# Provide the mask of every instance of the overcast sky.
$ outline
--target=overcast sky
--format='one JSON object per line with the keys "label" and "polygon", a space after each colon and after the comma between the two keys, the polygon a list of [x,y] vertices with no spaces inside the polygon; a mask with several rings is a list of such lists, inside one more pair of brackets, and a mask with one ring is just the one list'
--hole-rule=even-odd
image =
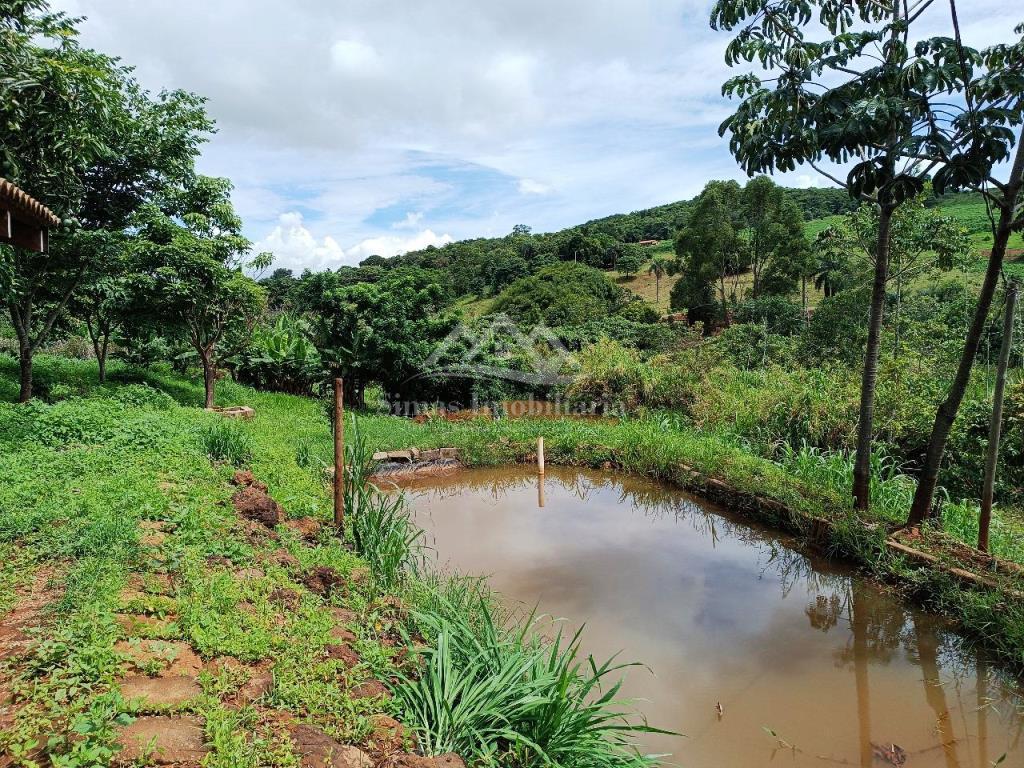
{"label": "overcast sky", "polygon": [[[722,55],[728,36],[708,28],[709,1],[696,0],[290,0],[55,0],[54,6],[85,17],[84,42],[136,66],[140,80],[150,89],[185,88],[206,96],[220,132],[204,150],[201,171],[229,177],[236,186],[234,201],[257,248],[275,252],[277,266],[320,269],[468,237],[504,235],[518,222],[546,232],[608,214],[639,209],[694,196],[710,178],[743,178],[716,129],[730,110],[719,89],[729,74]],[[1006,37],[1024,15],[1016,0],[973,0],[960,4],[961,22],[967,42],[981,45]],[[791,186],[819,183],[810,171],[781,178]],[[935,24],[945,19],[946,3],[937,3]]]}

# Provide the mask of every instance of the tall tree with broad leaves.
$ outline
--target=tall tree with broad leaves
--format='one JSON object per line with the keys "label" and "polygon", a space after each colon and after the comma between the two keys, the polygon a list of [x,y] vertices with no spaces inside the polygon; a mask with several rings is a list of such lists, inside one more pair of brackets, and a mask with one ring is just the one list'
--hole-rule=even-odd
{"label": "tall tree with broad leaves", "polygon": [[84,323],[98,364],[98,376],[100,384],[105,384],[108,355],[112,338],[132,317],[131,312],[132,262],[129,237],[126,233],[102,230],[79,230],[72,235],[72,246],[91,267],[73,295],[68,307],[70,313]]}
{"label": "tall tree with broad leaves", "polygon": [[742,213],[742,189],[734,182],[713,181],[707,184],[695,203],[688,225],[679,232],[674,243],[678,261],[677,269],[682,276],[673,291],[672,309],[686,309],[690,322],[714,320],[713,296],[716,285],[720,304],[720,318],[728,325],[730,299],[736,299],[737,284],[729,285],[729,276],[738,276],[746,262],[746,244],[739,234],[743,226]]}
{"label": "tall tree with broad leaves", "polygon": [[[1023,230],[1022,191],[1024,184],[1024,147],[1020,127],[1024,121],[1024,23],[1014,30],[1018,38],[1014,43],[999,44],[979,52],[962,45],[955,3],[951,1],[958,66],[968,86],[965,104],[948,106],[951,140],[939,147],[943,154],[943,166],[934,176],[935,191],[980,188],[988,206],[993,236],[993,246],[956,372],[945,398],[938,406],[907,524],[917,527],[930,515],[946,445],[968,385],[1000,278],[1010,236]],[[1010,161],[1009,173],[1003,179],[997,178],[997,168],[1006,161]]]}
{"label": "tall tree with broad leaves", "polygon": [[[89,166],[111,151],[109,143],[111,124],[120,118],[124,106],[123,87],[128,72],[110,58],[82,47],[77,41],[76,20],[59,13],[51,13],[43,0],[11,1],[0,4],[0,175],[15,183],[67,220],[78,214],[83,195],[83,178]],[[18,339],[21,374],[19,399],[24,402],[32,397],[32,358],[57,322],[85,270],[81,260],[53,242],[52,254],[41,254],[4,246],[9,275],[3,297]]]}
{"label": "tall tree with broad leaves", "polygon": [[749,181],[743,190],[742,203],[750,242],[749,257],[753,280],[753,296],[784,295],[791,293],[806,270],[804,265],[807,249],[802,212],[785,191],[766,176],[759,176]]}
{"label": "tall tree with broad leaves", "polygon": [[136,218],[138,237],[136,244],[137,272],[132,291],[138,302],[134,312],[165,332],[179,332],[194,350],[202,367],[206,408],[214,407],[217,371],[223,361],[241,351],[266,307],[265,290],[242,272],[244,267],[267,267],[270,255],[262,254],[252,261],[245,260],[252,246],[241,234],[241,223],[230,202],[231,184],[225,179],[197,176],[188,186],[165,193],[161,205],[150,203],[143,205]]}
{"label": "tall tree with broad leaves", "polygon": [[369,383],[380,382],[387,394],[404,401],[429,399],[433,383],[424,365],[448,334],[456,328],[457,317],[446,309],[448,298],[440,283],[441,273],[415,268],[401,268],[393,271],[378,283],[334,284],[329,280],[320,283],[326,290],[310,305],[314,326],[312,336],[331,375],[344,377],[346,401],[356,407],[363,407],[365,388]]}
{"label": "tall tree with broad leaves", "polygon": [[189,175],[204,133],[212,129],[199,97],[182,92],[165,93],[155,100],[140,88],[127,68],[114,59],[82,47],[77,40],[78,19],[50,11],[45,0],[0,2],[0,173],[52,208],[66,223],[51,238],[50,254],[38,254],[20,249],[6,249],[9,279],[0,284],[18,339],[21,374],[20,401],[26,401],[32,397],[32,360],[37,349],[45,342],[84,278],[104,265],[90,262],[88,255],[96,249],[78,249],[80,230],[122,231],[134,211],[160,187]]}
{"label": "tall tree with broad leaves", "polygon": [[[868,334],[862,379],[853,493],[855,508],[866,511],[870,503],[870,471],[875,395],[888,273],[892,215],[903,202],[921,192],[927,175],[942,165],[942,154],[951,145],[944,104],[964,89],[956,46],[950,38],[932,38],[911,49],[911,26],[935,1],[876,0],[857,4],[848,0],[718,0],[712,9],[712,28],[737,31],[727,48],[726,61],[731,66],[755,61],[773,77],[767,81],[750,72],[728,80],[722,93],[741,100],[735,112],[721,125],[720,132],[729,135],[731,151],[748,174],[793,170],[807,164],[846,189],[853,198],[878,207],[878,226]],[[849,168],[843,180],[822,163]],[[826,36],[819,41],[810,38],[819,33]]]}

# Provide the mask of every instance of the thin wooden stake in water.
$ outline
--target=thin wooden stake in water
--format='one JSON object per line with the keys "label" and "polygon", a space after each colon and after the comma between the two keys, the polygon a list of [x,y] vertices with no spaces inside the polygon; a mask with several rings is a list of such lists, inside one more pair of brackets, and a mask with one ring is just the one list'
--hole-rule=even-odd
{"label": "thin wooden stake in water", "polygon": [[544,475],[545,471],[544,444],[544,438],[539,436],[537,444],[537,454],[538,470],[540,475]]}
{"label": "thin wooden stake in water", "polygon": [[1017,282],[1010,282],[1007,287],[1005,312],[1002,343],[999,355],[994,395],[993,409],[988,442],[979,524],[978,549],[984,552],[989,551],[989,533],[994,493],[994,487],[1001,433],[1006,375],[1011,351],[1014,326],[1014,313],[1018,287]]}
{"label": "thin wooden stake in water", "polygon": [[345,472],[344,435],[343,378],[335,378],[334,383],[334,464],[335,468],[334,477],[334,522],[340,536],[344,534],[344,476]]}

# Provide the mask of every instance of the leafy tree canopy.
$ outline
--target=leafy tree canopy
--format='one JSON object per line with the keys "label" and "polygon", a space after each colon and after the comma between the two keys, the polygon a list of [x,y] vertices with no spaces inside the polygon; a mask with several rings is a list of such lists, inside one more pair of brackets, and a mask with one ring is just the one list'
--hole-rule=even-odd
{"label": "leafy tree canopy", "polygon": [[518,322],[528,325],[544,324],[550,327],[580,324],[612,314],[623,302],[623,291],[612,283],[602,271],[579,264],[565,263],[542,268],[537,274],[516,281],[498,296],[492,310],[507,314]]}

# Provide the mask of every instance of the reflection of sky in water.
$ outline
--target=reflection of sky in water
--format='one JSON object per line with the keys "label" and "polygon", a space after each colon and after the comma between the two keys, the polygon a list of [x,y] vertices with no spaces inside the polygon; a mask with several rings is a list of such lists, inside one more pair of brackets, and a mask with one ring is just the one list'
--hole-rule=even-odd
{"label": "reflection of sky in water", "polygon": [[[774,745],[763,729],[768,726],[799,748],[784,757],[795,765],[821,765],[823,760],[872,765],[870,743],[897,743],[909,751],[908,766],[985,766],[1010,749],[1013,765],[1024,764],[1024,753],[1016,746],[1022,725],[1013,705],[983,661],[980,687],[977,661],[936,617],[908,610],[844,568],[788,549],[787,540],[670,488],[642,478],[551,467],[544,483],[545,507],[538,507],[537,476],[522,468],[471,470],[450,477],[414,479],[406,488],[439,562],[465,573],[486,574],[508,602],[587,624],[585,648],[601,658],[617,653],[650,666],[628,674],[625,695],[649,699],[640,707],[654,725],[686,733],[689,738],[649,737],[644,744],[652,750],[673,752],[676,763],[697,766],[760,766],[768,763]],[[727,710],[720,722],[713,712],[716,701]]]}

